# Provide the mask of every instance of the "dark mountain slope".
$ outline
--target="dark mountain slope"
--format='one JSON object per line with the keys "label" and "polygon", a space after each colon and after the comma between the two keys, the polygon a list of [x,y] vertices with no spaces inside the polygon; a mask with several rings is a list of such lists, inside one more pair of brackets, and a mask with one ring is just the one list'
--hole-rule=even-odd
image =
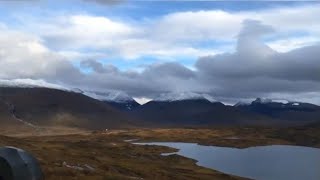
{"label": "dark mountain slope", "polygon": [[116,109],[123,111],[129,111],[133,110],[141,105],[135,101],[119,102],[105,101],[103,101],[107,104],[115,108]]}
{"label": "dark mountain slope", "polygon": [[320,107],[316,105],[308,103],[296,102],[291,102],[285,103],[275,102],[269,101],[271,102],[262,102],[260,98],[258,98],[250,104],[237,106],[237,108],[238,108],[244,111],[249,112],[261,114],[267,116],[271,118],[282,120],[286,120],[291,122],[294,123],[308,123],[320,121]]}
{"label": "dark mountain slope", "polygon": [[273,123],[272,120],[260,115],[253,113],[248,113],[231,106],[227,106],[219,102],[211,102],[202,98],[197,100],[192,100],[170,101],[172,102],[164,101],[152,101],[141,106],[129,113],[133,116],[143,120],[148,123],[152,125],[175,126],[197,126],[220,125],[236,125],[261,124]]}
{"label": "dark mountain slope", "polygon": [[61,126],[78,127],[89,129],[121,128],[133,126],[132,124],[124,114],[107,105],[103,102],[99,101],[78,93],[71,92],[54,89],[42,88],[26,88],[0,87],[0,98],[1,102],[0,111],[0,123],[8,123],[8,117],[13,116],[13,115],[17,118],[35,125],[46,126],[57,125]]}

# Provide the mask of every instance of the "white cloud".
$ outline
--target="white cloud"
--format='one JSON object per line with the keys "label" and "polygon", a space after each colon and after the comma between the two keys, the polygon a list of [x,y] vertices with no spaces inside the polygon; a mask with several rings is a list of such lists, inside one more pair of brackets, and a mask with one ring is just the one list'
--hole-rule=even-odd
{"label": "white cloud", "polygon": [[291,7],[286,7],[278,8],[262,11],[255,13],[249,13],[251,17],[256,18],[261,21],[274,27],[279,30],[288,31],[299,31],[301,30],[307,32],[314,33],[319,35],[320,31],[319,26],[320,28],[320,22],[317,17],[319,17],[320,15],[319,7],[320,9],[320,4],[314,4],[312,5],[301,6]]}
{"label": "white cloud", "polygon": [[273,49],[277,50],[279,52],[286,52],[302,47],[306,46],[310,46],[320,42],[320,39],[318,38],[312,37],[308,36],[310,37],[300,37],[284,39],[277,40],[269,42],[266,44],[269,46]]}
{"label": "white cloud", "polygon": [[[121,57],[125,59],[136,59],[142,56],[153,56],[159,59],[164,58],[187,57],[185,56],[194,57],[224,52],[230,49],[228,46],[233,43],[241,27],[241,23],[247,19],[255,19],[274,27],[275,31],[274,35],[281,34],[289,34],[290,36],[276,38],[268,43],[272,47],[281,52],[287,51],[291,49],[309,45],[311,39],[305,38],[296,39],[295,33],[304,33],[315,40],[320,40],[320,21],[316,18],[320,16],[320,4],[313,5],[286,7],[279,7],[271,9],[265,9],[257,11],[251,11],[231,12],[219,10],[186,11],[172,13],[152,19],[144,19],[139,23],[137,18],[133,21],[126,21],[119,19],[113,19],[108,17],[85,14],[64,14],[57,17],[40,18],[34,17],[26,20],[22,19],[23,23],[19,29],[38,35],[43,39],[45,44],[61,51],[68,52],[67,56],[72,57],[71,51],[78,51],[78,55],[82,54],[81,50],[93,50],[104,54],[103,57],[110,57],[114,56]],[[201,43],[210,41],[214,41],[211,47],[202,47]],[[287,48],[283,45],[288,42]],[[79,59],[84,59],[77,56],[75,56]]]}
{"label": "white cloud", "polygon": [[[24,29],[30,33],[37,34],[45,41],[44,43],[59,50],[61,54],[70,57],[74,57],[80,60],[86,58],[79,56],[94,56],[111,57],[113,56],[122,57],[126,59],[135,59],[144,56],[153,56],[161,58],[175,57],[180,56],[184,57],[189,56],[195,57],[207,54],[214,54],[222,51],[218,48],[215,48],[205,49],[188,44],[177,44],[175,39],[173,43],[167,40],[158,40],[158,35],[150,32],[155,29],[150,24],[146,25],[134,25],[127,23],[110,19],[106,17],[90,15],[64,15],[54,19],[49,18],[46,20],[42,19],[25,21],[20,29]],[[87,55],[80,51],[83,49],[89,49]],[[37,29],[32,28],[37,26]]]}
{"label": "white cloud", "polygon": [[56,53],[60,55],[70,61],[79,61],[91,59],[101,59],[106,58],[109,56],[102,52],[80,52],[76,50],[65,50],[67,51],[61,50],[63,51],[57,51]]}
{"label": "white cloud", "polygon": [[155,56],[160,58],[165,57],[163,58],[169,57],[173,58],[178,57],[194,57],[203,56],[208,54],[212,54],[213,55],[221,52],[220,48],[216,48],[206,49],[196,47],[181,45],[174,45],[167,42],[156,41],[149,39],[151,40],[141,39],[127,39],[119,42],[117,50],[118,50],[119,54],[128,59],[133,59],[138,58],[143,55],[151,56]]}
{"label": "white cloud", "polygon": [[247,19],[251,19],[258,20],[264,23],[272,26],[278,31],[294,32],[301,31],[312,33],[316,35],[320,35],[320,22],[317,17],[320,17],[320,4],[311,6],[281,7],[271,9],[256,11],[230,12],[219,10],[195,11],[179,12],[166,15],[160,21],[156,22],[156,28],[150,30],[154,32],[161,38],[177,40],[182,39],[187,40],[220,39],[225,40],[234,38],[240,30],[242,22]]}
{"label": "white cloud", "polygon": [[40,32],[36,32],[47,40],[49,44],[52,43],[59,47],[75,49],[80,48],[112,48],[113,44],[119,40],[127,38],[137,30],[132,27],[124,23],[120,22],[114,21],[106,17],[95,16],[85,15],[67,15],[59,18],[51,22],[43,23],[36,23],[37,27],[40,27]]}
{"label": "white cloud", "polygon": [[150,29],[155,35],[159,39],[165,39],[169,41],[186,40],[195,40],[197,41],[205,39],[218,39],[222,40],[231,39],[235,37],[241,27],[241,22],[248,17],[244,15],[240,14],[234,14],[219,10],[214,10],[212,11],[197,11],[179,12],[166,15],[157,22],[154,22],[155,26]]}
{"label": "white cloud", "polygon": [[[317,19],[319,5],[284,8],[280,8],[255,12],[197,11],[171,13],[162,17],[138,23],[132,23],[100,16],[66,14],[57,18],[46,18],[27,20],[23,23],[10,28],[3,24],[0,27],[0,78],[11,79],[23,78],[42,79],[52,82],[58,82],[82,88],[121,90],[138,97],[146,95],[150,97],[158,93],[170,91],[193,91],[211,93],[221,98],[246,98],[258,95],[271,95],[276,93],[292,95],[300,93],[305,94],[319,90],[319,64],[317,59],[320,23]],[[180,57],[208,56],[199,60],[196,68],[192,67],[188,68],[178,63],[158,63],[145,67],[138,72],[132,70],[122,71],[115,66],[93,62],[84,64],[94,72],[83,74],[69,62],[76,59],[81,61],[104,58],[115,56],[126,59],[135,59],[145,55],[158,57],[159,60]],[[219,54],[231,49],[229,43],[234,43],[236,38],[240,38],[234,53]],[[240,31],[243,21],[253,23],[247,31]],[[267,44],[261,43],[259,37],[269,31]],[[212,43],[212,47],[202,47],[201,43]],[[248,19],[258,19],[262,22],[253,21],[244,21]],[[295,33],[307,34],[296,38]],[[306,48],[300,48],[311,45],[314,47]],[[141,102],[147,101],[143,98]]]}
{"label": "white cloud", "polygon": [[[229,97],[231,102],[238,98],[250,98],[257,95],[269,95],[273,93],[282,93],[290,95],[308,93],[319,90],[319,64],[316,58],[319,53],[319,45],[307,48],[302,48],[284,53],[278,53],[266,45],[259,41],[261,35],[268,33],[272,33],[273,28],[257,21],[245,21],[245,29],[241,31],[238,37],[238,46],[235,53],[223,54],[202,58],[198,61],[196,69],[192,70],[178,63],[163,63],[146,66],[141,72],[127,71],[121,71],[116,66],[102,64],[96,61],[92,61],[82,64],[93,70],[91,73],[83,74],[77,69],[71,65],[67,58],[66,53],[52,51],[44,44],[41,38],[27,33],[14,30],[4,27],[0,28],[0,66],[4,68],[0,73],[0,78],[4,79],[17,79],[21,78],[40,79],[48,80],[50,82],[57,82],[80,88],[103,90],[107,89],[124,91],[134,96],[138,97],[147,96],[151,98],[155,95],[159,93],[171,91],[193,91],[214,94],[217,99]],[[72,54],[68,56],[81,56],[81,54]],[[302,56],[304,61],[300,60]]]}
{"label": "white cloud", "polygon": [[0,67],[2,68],[0,72],[0,78],[3,79],[28,78],[51,78],[56,76],[64,68],[69,70],[73,69],[72,65],[62,56],[50,50],[42,43],[42,39],[36,36],[27,33],[14,30],[4,26],[0,27]]}

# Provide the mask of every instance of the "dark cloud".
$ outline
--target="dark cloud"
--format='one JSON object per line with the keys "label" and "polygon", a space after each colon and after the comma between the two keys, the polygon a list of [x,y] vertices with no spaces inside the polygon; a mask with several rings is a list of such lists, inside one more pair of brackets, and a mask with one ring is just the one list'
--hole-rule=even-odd
{"label": "dark cloud", "polygon": [[151,77],[152,76],[159,77],[164,77],[170,76],[183,79],[190,79],[194,77],[195,75],[195,73],[191,70],[185,67],[180,64],[176,63],[164,63],[162,64],[155,64],[150,66],[144,71],[142,75]]}
{"label": "dark cloud", "polygon": [[261,37],[273,31],[272,27],[263,24],[257,21],[248,20],[243,23],[243,28],[239,34],[237,43],[236,52],[203,57],[198,59],[195,66],[197,70],[192,70],[178,63],[169,63],[153,64],[146,67],[142,72],[132,71],[122,71],[112,65],[106,65],[94,60],[81,61],[81,66],[93,70],[89,73],[82,73],[77,69],[73,68],[70,64],[61,64],[57,65],[56,74],[50,77],[57,81],[60,81],[71,86],[101,91],[106,90],[119,90],[124,91],[134,96],[146,96],[152,98],[163,92],[176,91],[188,91],[208,93],[212,95],[217,99],[228,101],[235,101],[239,99],[252,98],[260,96],[265,97],[274,94],[293,95],[298,94],[320,92],[320,44],[315,45],[298,49],[285,53],[279,53],[262,43]]}
{"label": "dark cloud", "polygon": [[320,91],[320,62],[318,58],[320,55],[320,45],[318,44],[313,46],[300,48],[286,53],[278,53],[260,41],[261,36],[267,33],[272,32],[272,28],[255,21],[245,21],[243,28],[238,37],[237,52],[230,54],[223,54],[215,56],[200,57],[196,64],[197,69],[201,79],[208,83],[214,83],[217,87],[214,93],[224,97],[243,97],[266,96],[271,93],[295,93]]}
{"label": "dark cloud", "polygon": [[195,90],[189,82],[196,81],[196,76],[195,72],[177,63],[169,63],[155,64],[147,66],[142,72],[130,71],[121,71],[117,68],[111,65],[104,65],[99,62],[92,60],[81,61],[81,66],[92,69],[91,73],[85,75],[81,82],[73,84],[72,85],[77,87],[81,86],[84,88],[95,88],[99,90],[109,89],[112,90],[121,90],[126,92],[132,95],[139,96],[152,96],[164,92],[182,90]]}
{"label": "dark cloud", "polygon": [[118,73],[118,69],[115,66],[111,65],[104,65],[101,63],[97,61],[93,60],[84,60],[86,61],[81,61],[80,66],[85,68],[89,68],[95,72],[98,73]]}

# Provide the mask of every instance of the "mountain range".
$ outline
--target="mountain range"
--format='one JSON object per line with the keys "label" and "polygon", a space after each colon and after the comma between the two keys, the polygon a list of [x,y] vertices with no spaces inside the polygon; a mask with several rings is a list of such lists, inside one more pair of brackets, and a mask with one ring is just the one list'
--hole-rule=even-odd
{"label": "mountain range", "polygon": [[306,103],[275,101],[258,98],[250,103],[238,103],[232,106],[216,101],[208,95],[200,95],[186,94],[182,95],[170,93],[167,97],[177,97],[174,99],[167,99],[162,95],[160,99],[156,99],[138,107],[135,109],[129,112],[130,116],[141,119],[153,125],[162,126],[160,125],[171,126],[230,126],[257,125],[270,126],[279,125],[283,126],[290,125],[297,125],[306,124],[319,121],[320,113],[320,107],[316,105]]}
{"label": "mountain range", "polygon": [[252,112],[256,113],[276,119],[281,120],[285,120],[298,123],[301,122],[306,122],[310,121],[310,122],[314,121],[315,122],[320,120],[320,106],[315,105],[313,104],[300,102],[280,101],[264,100],[260,98],[257,98],[256,100],[249,104],[235,105],[237,108],[247,112]]}
{"label": "mountain range", "polygon": [[281,100],[274,100],[258,98],[250,103],[238,103],[232,106],[217,101],[209,95],[191,92],[173,93],[166,93],[145,104],[141,105],[135,101],[136,100],[123,92],[111,91],[100,92],[94,91],[83,91],[79,89],[65,89],[61,88],[30,85],[19,86],[19,82],[11,85],[6,84],[0,86],[0,126],[5,126],[21,124],[28,126],[57,126],[76,127],[94,130],[98,129],[115,128],[148,127],[198,127],[221,126],[287,126],[311,124],[320,122],[320,107],[316,105],[308,103]]}

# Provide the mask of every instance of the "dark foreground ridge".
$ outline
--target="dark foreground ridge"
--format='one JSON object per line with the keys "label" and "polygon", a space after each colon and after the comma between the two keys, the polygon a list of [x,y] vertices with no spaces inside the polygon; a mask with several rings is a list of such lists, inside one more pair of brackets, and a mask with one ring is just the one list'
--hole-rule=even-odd
{"label": "dark foreground ridge", "polygon": [[15,125],[15,126],[28,124],[31,126],[58,126],[75,127],[89,129],[118,128],[127,128],[132,126],[132,123],[125,114],[98,100],[91,98],[79,93],[45,88],[8,88],[0,87],[0,123],[2,126]]}

